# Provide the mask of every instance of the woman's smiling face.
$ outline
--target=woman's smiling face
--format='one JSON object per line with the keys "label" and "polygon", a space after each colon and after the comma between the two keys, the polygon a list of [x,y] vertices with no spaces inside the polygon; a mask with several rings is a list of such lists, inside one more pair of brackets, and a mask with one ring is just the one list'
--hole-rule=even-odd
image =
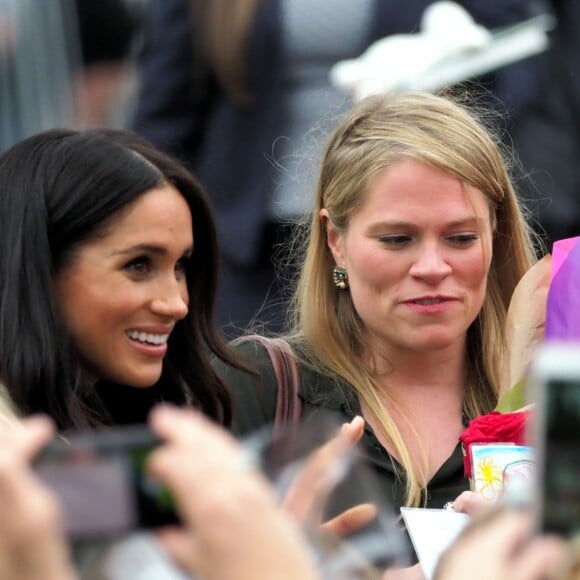
{"label": "woman's smiling face", "polygon": [[464,186],[456,177],[414,159],[405,159],[381,171],[371,183],[362,206],[351,218],[346,231],[339,233],[327,222],[328,243],[337,265],[346,267],[353,304],[365,327],[371,342],[377,342],[394,354],[400,349],[416,351],[437,350],[453,345],[464,346],[467,330],[481,310],[486,293],[487,279],[492,257],[492,228],[489,203],[481,191]]}
{"label": "woman's smiling face", "polygon": [[173,186],[166,184],[147,192],[121,211],[107,226],[103,235],[91,239],[80,246],[69,263],[60,269],[54,277],[54,289],[58,310],[84,368],[97,379],[104,379],[134,387],[150,387],[158,381],[167,349],[167,340],[177,322],[185,317],[188,311],[188,295],[185,266],[193,250],[192,216],[187,202]]}

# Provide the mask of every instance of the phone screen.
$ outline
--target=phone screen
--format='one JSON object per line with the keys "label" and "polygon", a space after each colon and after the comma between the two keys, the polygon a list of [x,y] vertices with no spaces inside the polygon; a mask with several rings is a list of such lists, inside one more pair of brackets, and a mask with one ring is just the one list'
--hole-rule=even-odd
{"label": "phone screen", "polygon": [[557,533],[570,536],[580,532],[580,378],[576,379],[550,379],[546,386],[545,401],[544,464],[541,475],[542,499],[542,531]]}
{"label": "phone screen", "polygon": [[178,519],[171,497],[167,490],[154,482],[146,475],[145,466],[148,454],[160,442],[145,428],[130,428],[111,431],[74,436],[65,442],[60,441],[48,446],[35,463],[38,476],[57,494],[62,506],[66,531],[73,540],[85,540],[122,535],[133,529],[148,528],[177,523]]}

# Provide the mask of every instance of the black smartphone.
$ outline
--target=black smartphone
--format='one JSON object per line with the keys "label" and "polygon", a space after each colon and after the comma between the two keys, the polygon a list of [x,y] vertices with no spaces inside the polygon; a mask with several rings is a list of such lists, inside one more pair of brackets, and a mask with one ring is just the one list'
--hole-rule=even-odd
{"label": "black smartphone", "polygon": [[536,404],[530,440],[536,449],[538,472],[535,502],[538,530],[544,533],[555,533],[568,537],[580,533],[580,344],[548,344],[539,349],[532,364],[530,376],[532,396]]}
{"label": "black smartphone", "polygon": [[179,523],[174,503],[167,489],[154,482],[146,473],[145,466],[148,455],[161,441],[145,426],[131,426],[100,431],[79,432],[53,442],[42,451],[35,462],[35,470],[43,482],[55,492],[62,506],[66,531],[72,541],[80,541],[107,538],[123,535],[134,529],[150,528]]}

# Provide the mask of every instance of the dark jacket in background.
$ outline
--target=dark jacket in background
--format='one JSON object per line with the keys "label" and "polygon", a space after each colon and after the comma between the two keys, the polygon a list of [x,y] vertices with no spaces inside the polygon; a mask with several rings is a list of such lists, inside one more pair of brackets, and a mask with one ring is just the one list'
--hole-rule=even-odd
{"label": "dark jacket in background", "polygon": [[542,55],[539,81],[543,90],[535,92],[531,106],[517,119],[512,133],[514,146],[520,158],[526,175],[519,184],[519,191],[528,203],[539,223],[539,230],[546,232],[548,244],[559,239],[580,235],[580,33],[580,2],[576,0],[554,0],[550,3],[557,19],[557,25],[551,34],[551,46],[548,52]]}

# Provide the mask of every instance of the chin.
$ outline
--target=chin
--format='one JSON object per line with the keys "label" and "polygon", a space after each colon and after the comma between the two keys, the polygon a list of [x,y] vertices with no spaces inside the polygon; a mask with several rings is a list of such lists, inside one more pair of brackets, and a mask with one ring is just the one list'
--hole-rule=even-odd
{"label": "chin", "polygon": [[151,388],[155,385],[157,381],[156,381],[152,383],[150,382],[139,382],[123,383],[133,388],[140,389],[147,389]]}
{"label": "chin", "polygon": [[161,372],[156,373],[136,374],[129,374],[120,377],[121,379],[119,382],[133,388],[142,389],[147,389],[153,387],[159,380],[161,376]]}
{"label": "chin", "polygon": [[438,335],[440,336],[422,337],[414,346],[414,350],[419,350],[417,351],[424,352],[437,351],[444,350],[449,347],[456,343],[456,339],[448,336],[442,336]]}

